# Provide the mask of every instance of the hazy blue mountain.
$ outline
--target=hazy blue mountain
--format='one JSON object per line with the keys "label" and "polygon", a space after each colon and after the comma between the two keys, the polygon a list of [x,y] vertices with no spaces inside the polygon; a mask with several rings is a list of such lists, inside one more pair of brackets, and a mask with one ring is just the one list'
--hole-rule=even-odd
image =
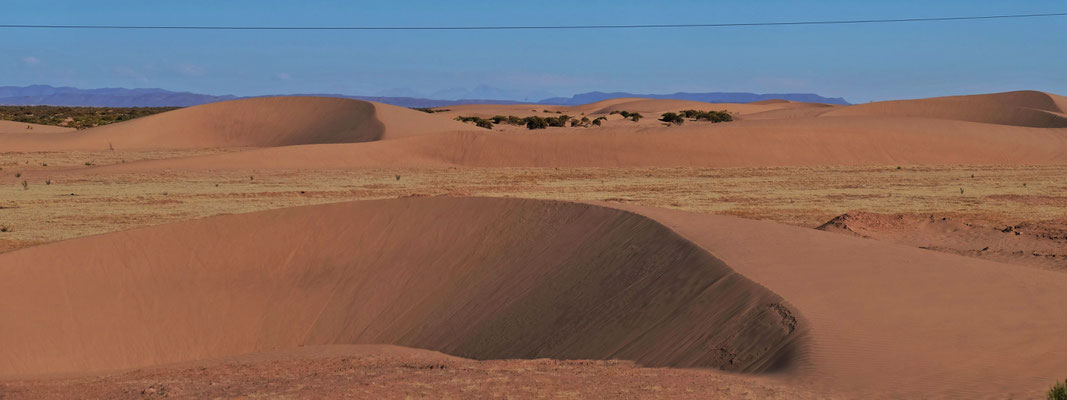
{"label": "hazy blue mountain", "polygon": [[235,99],[232,95],[219,96],[182,92],[174,92],[161,89],[133,89],[117,88],[83,89],[68,87],[55,87],[44,85],[33,85],[24,87],[4,86],[0,88],[0,104],[15,105],[95,106],[130,107],[188,106]]}
{"label": "hazy blue mountain", "polygon": [[[136,107],[189,106],[242,98],[232,95],[212,95],[169,91],[162,89],[131,89],[119,88],[81,89],[69,87],[54,87],[46,85],[33,85],[24,87],[0,86],[0,104],[9,105],[105,106],[110,107]],[[662,99],[678,99],[711,102],[726,102],[743,103],[771,99],[779,99],[837,104],[850,104],[841,98],[828,98],[813,94],[794,93],[774,94],[732,93],[699,93],[647,94],[590,92],[568,97],[554,97],[535,102],[539,104],[568,105],[579,105],[619,97],[638,97]],[[503,97],[514,98],[519,92],[480,86],[474,90],[457,89],[439,92],[440,96],[450,97],[433,99],[417,97],[363,96],[336,94],[298,94],[308,96],[338,97],[372,101],[406,107],[441,107],[463,104],[517,104],[522,102],[513,100],[495,100]]]}

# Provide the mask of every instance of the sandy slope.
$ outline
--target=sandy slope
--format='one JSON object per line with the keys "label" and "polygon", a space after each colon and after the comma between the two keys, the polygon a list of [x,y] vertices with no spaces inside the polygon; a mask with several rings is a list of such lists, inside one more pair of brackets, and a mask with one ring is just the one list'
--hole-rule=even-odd
{"label": "sandy slope", "polygon": [[57,126],[33,124],[4,120],[0,120],[0,134],[6,134],[10,133],[17,134],[32,134],[73,132],[77,129]]}
{"label": "sandy slope", "polygon": [[817,117],[783,120],[740,121],[720,124],[692,124],[669,128],[642,128],[583,131],[574,134],[563,130],[532,134],[503,134],[485,131],[437,134],[371,143],[282,147],[190,158],[140,162],[89,169],[83,173],[148,172],[170,169],[194,170],[248,168],[345,168],[401,166],[589,167],[676,166],[720,167],[854,165],[1061,164],[1067,162],[1067,129],[1043,129],[947,120],[887,117]]}
{"label": "sandy slope", "polygon": [[961,120],[997,124],[1049,128],[1060,128],[1067,127],[1067,99],[1061,96],[1035,91],[1018,91],[980,95],[957,96],[910,100],[887,101],[837,108],[822,115],[833,116],[879,115],[885,116],[916,117]]}
{"label": "sandy slope", "polygon": [[0,394],[5,399],[57,399],[86,398],[98,399],[195,398],[199,399],[246,398],[322,399],[331,398],[379,399],[558,398],[605,399],[633,398],[682,399],[826,399],[835,397],[825,392],[815,393],[796,384],[762,376],[735,374],[705,369],[647,368],[621,361],[565,360],[500,360],[480,361],[458,358],[431,351],[385,345],[333,345],[304,347],[86,376],[23,380],[0,380]]}
{"label": "sandy slope", "polygon": [[831,233],[733,217],[681,212],[652,208],[626,207],[663,223],[715,254],[736,270],[788,299],[811,324],[810,369],[797,375],[831,384],[836,388],[906,398],[938,397],[953,398],[1038,398],[1067,368],[1067,342],[1060,339],[1067,326],[1062,313],[1067,306],[1067,274],[975,259]]}
{"label": "sandy slope", "polygon": [[711,367],[735,371],[778,371],[796,364],[805,332],[782,299],[743,277],[696,246],[647,218],[613,209],[573,203],[511,199],[411,198],[396,200],[332,204],[209,218],[48,244],[0,255],[0,348],[0,376],[123,368],[317,344],[384,343],[431,349],[474,359],[531,358],[632,360],[646,366]]}
{"label": "sandy slope", "polygon": [[1067,321],[1059,317],[1067,303],[1067,275],[765,222],[660,209],[624,206],[641,216],[582,204],[512,199],[421,198],[335,204],[219,217],[60,242],[0,255],[0,324],[0,365],[5,375],[127,367],[291,347],[303,344],[388,343],[427,348],[472,358],[622,358],[650,365],[703,365],[755,371],[772,369],[799,381],[849,393],[904,397],[1035,397],[1067,369],[1067,343],[1061,340]]}
{"label": "sandy slope", "polygon": [[470,130],[470,126],[404,108],[349,99],[305,97],[267,97],[222,102],[186,108],[68,134],[41,136],[20,132],[0,135],[0,143],[8,151],[104,150],[113,147],[119,149],[164,149],[238,147],[263,147],[321,143],[347,143],[371,141],[439,132]]}

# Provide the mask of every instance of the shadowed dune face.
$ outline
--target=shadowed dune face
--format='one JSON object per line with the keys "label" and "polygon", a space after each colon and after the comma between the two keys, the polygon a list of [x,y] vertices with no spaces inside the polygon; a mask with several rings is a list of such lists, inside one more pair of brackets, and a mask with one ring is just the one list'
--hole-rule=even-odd
{"label": "shadowed dune face", "polygon": [[445,131],[470,130],[468,126],[413,110],[363,101],[335,98],[294,96],[254,98],[215,103],[181,109],[68,134],[41,136],[22,133],[0,136],[6,150],[17,151],[79,150],[140,149],[218,148],[223,147],[269,147],[293,145],[365,142]]}
{"label": "shadowed dune face", "polygon": [[1058,128],[1067,127],[1067,110],[1062,109],[1066,103],[1063,97],[1036,91],[1018,91],[980,95],[958,96],[911,100],[888,101],[835,108],[822,116],[891,116],[948,119],[1006,125],[1045,128]]}
{"label": "shadowed dune face", "polygon": [[0,376],[122,368],[319,344],[380,343],[430,349],[468,358],[628,359],[647,366],[710,367],[749,372],[783,370],[794,363],[806,335],[795,314],[781,298],[737,273],[709,253],[649,218],[619,210],[583,204],[516,199],[434,198],[345,203],[217,217],[55,243],[0,255],[0,348]]}

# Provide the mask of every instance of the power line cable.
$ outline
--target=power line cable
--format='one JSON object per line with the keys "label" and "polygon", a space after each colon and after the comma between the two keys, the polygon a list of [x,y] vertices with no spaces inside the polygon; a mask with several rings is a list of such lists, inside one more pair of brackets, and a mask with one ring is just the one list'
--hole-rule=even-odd
{"label": "power line cable", "polygon": [[825,25],[901,23],[985,20],[1053,17],[1067,16],[1067,12],[1059,13],[1019,14],[974,16],[880,19],[796,21],[775,22],[723,23],[680,24],[593,25],[525,26],[395,26],[391,27],[373,26],[327,26],[323,27],[307,26],[209,26],[187,25],[67,25],[40,24],[0,24],[0,28],[13,29],[53,29],[172,30],[236,30],[259,31],[435,31],[462,30],[514,30],[611,29],[658,29],[746,27],[770,26]]}

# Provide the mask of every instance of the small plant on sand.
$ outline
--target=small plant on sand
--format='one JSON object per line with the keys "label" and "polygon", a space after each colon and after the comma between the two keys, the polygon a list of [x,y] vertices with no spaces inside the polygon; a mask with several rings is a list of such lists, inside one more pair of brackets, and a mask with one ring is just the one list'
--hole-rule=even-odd
{"label": "small plant on sand", "polygon": [[555,127],[565,127],[567,122],[571,118],[566,115],[561,115],[555,118],[550,117],[546,119],[549,125]]}
{"label": "small plant on sand", "polygon": [[3,233],[9,232],[9,228],[5,226],[0,226],[0,232],[4,232]]}
{"label": "small plant on sand", "polygon": [[86,166],[93,166],[95,163],[92,161],[87,161],[83,164]]}
{"label": "small plant on sand", "polygon": [[475,122],[476,126],[487,129],[493,129],[493,122],[489,120],[485,119],[479,119],[479,120]]}
{"label": "small plant on sand", "polygon": [[592,125],[599,126],[603,125],[602,124],[602,121],[606,120],[607,118],[602,116],[597,118],[592,121]]}
{"label": "small plant on sand", "polygon": [[22,186],[24,190],[28,190],[28,182],[24,180],[21,183]]}
{"label": "small plant on sand", "polygon": [[52,181],[49,179],[50,180],[46,180],[43,182],[47,185],[51,185]]}
{"label": "small plant on sand", "polygon": [[20,178],[22,176],[21,172],[17,172],[15,175],[16,178]]}
{"label": "small plant on sand", "polygon": [[1058,382],[1053,386],[1049,390],[1047,394],[1047,400],[1067,400],[1067,379],[1063,382]]}
{"label": "small plant on sand", "polygon": [[681,124],[684,122],[684,118],[680,115],[676,113],[672,112],[668,112],[661,115],[660,121],[666,122],[669,124]]}
{"label": "small plant on sand", "polygon": [[525,123],[526,127],[531,130],[538,129],[544,129],[549,126],[549,122],[545,118],[537,116],[533,116],[525,118],[526,122]]}
{"label": "small plant on sand", "polygon": [[492,129],[494,121],[493,120],[485,119],[478,117],[473,116],[469,117],[459,116],[454,119],[461,122],[473,122],[476,126],[488,129]]}
{"label": "small plant on sand", "polygon": [[629,117],[633,122],[638,122],[642,117],[643,119],[643,115],[639,113],[631,113],[630,112]]}

